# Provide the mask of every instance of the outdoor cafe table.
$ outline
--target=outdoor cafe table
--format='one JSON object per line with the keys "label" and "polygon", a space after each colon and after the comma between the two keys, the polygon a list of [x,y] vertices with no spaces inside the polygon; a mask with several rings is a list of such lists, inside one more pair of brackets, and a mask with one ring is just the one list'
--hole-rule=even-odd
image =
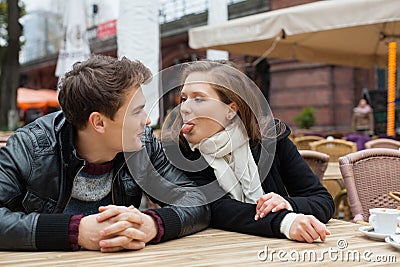
{"label": "outdoor cafe table", "polygon": [[336,181],[340,188],[341,189],[345,188],[342,176],[340,170],[339,166],[339,162],[329,162],[326,170],[324,174],[323,181],[327,181],[331,180]]}
{"label": "outdoor cafe table", "polygon": [[335,198],[342,194],[346,192],[345,190],[345,186],[344,181],[341,174],[338,162],[329,162],[326,170],[323,177],[323,184],[328,190],[331,195]]}
{"label": "outdoor cafe table", "polygon": [[[213,229],[209,229],[183,238],[155,245],[150,245],[139,251],[128,251],[113,253],[104,253],[89,251],[67,252],[8,252],[0,251],[0,266],[22,266],[26,267],[35,266],[263,266],[287,266],[291,264],[298,266],[318,265],[331,266],[343,265],[350,266],[361,266],[367,263],[375,265],[396,265],[400,260],[400,254],[398,250],[386,242],[370,240],[358,231],[360,225],[333,219],[328,223],[328,228],[332,233],[325,242],[318,242],[310,244],[281,239],[260,237]],[[316,257],[307,257],[315,252]],[[361,257],[358,261],[355,253]]]}

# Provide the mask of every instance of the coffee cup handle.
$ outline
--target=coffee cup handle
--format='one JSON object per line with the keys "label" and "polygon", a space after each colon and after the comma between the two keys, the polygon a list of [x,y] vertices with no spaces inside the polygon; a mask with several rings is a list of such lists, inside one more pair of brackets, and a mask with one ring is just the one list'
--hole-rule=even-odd
{"label": "coffee cup handle", "polygon": [[369,216],[369,222],[373,227],[376,221],[376,216],[377,215],[373,214]]}

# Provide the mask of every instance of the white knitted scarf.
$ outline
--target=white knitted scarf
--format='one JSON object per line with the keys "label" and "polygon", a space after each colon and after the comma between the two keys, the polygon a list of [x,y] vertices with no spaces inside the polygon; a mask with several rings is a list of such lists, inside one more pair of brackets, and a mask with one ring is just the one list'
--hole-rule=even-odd
{"label": "white knitted scarf", "polygon": [[229,192],[234,199],[248,203],[255,203],[256,199],[264,194],[261,185],[257,166],[252,155],[249,144],[248,138],[240,119],[235,118],[233,122],[222,131],[209,138],[203,140],[198,144],[189,144],[192,150],[198,148],[204,158],[213,169],[219,184],[225,192]]}

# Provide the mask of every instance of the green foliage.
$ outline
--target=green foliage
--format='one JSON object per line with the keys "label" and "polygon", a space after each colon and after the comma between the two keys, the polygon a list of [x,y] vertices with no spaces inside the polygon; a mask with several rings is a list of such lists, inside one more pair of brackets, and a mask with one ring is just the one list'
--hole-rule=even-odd
{"label": "green foliage", "polygon": [[15,120],[15,115],[13,120],[7,115],[17,111],[17,95],[19,68],[18,57],[19,59],[20,39],[22,30],[22,26],[19,22],[19,18],[25,14],[25,8],[19,0],[0,0],[0,101],[1,99],[0,108],[0,128],[4,129],[5,127],[12,128],[16,125]]}
{"label": "green foliage", "polygon": [[1,43],[0,41],[0,46],[4,46],[4,40],[7,40],[8,38],[8,33],[7,28],[8,22],[7,5],[7,1],[0,1],[0,37]]}
{"label": "green foliage", "polygon": [[[8,17],[7,6],[8,8],[7,2],[9,1],[4,0],[0,0],[0,46],[2,47],[7,46],[8,42]],[[20,18],[26,14],[25,8],[25,5],[20,1],[18,3],[20,8],[19,13]]]}
{"label": "green foliage", "polygon": [[296,116],[295,115],[294,121],[300,129],[308,129],[315,125],[315,117],[316,109],[312,107],[308,106],[307,106],[305,107],[304,107],[302,112]]}

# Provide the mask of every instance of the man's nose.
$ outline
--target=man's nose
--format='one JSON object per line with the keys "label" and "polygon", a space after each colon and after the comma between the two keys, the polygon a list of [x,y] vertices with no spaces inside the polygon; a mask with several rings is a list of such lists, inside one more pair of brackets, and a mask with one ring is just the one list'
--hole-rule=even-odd
{"label": "man's nose", "polygon": [[147,116],[145,124],[148,125],[150,125],[151,121],[150,117],[148,116]]}
{"label": "man's nose", "polygon": [[144,112],[146,117],[144,118],[146,118],[145,121],[145,125],[150,125],[151,121],[151,120],[147,112],[145,110]]}

